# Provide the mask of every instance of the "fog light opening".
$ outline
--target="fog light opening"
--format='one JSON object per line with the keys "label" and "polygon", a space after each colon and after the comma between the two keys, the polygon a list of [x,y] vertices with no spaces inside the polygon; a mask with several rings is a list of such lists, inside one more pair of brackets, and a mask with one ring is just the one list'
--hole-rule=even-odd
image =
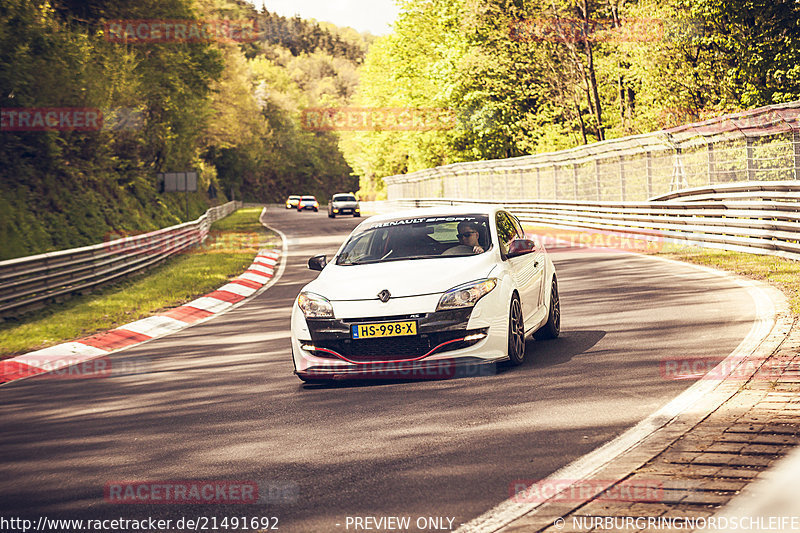
{"label": "fog light opening", "polygon": [[488,336],[484,333],[477,333],[470,335],[467,336],[462,339],[466,342],[475,341],[480,340]]}

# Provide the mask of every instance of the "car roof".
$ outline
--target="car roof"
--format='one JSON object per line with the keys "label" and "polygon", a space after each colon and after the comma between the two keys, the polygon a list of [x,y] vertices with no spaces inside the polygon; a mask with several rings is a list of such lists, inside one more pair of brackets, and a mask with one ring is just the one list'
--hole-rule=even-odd
{"label": "car roof", "polygon": [[310,195],[306,195],[302,196],[302,199],[315,199],[315,197]]}

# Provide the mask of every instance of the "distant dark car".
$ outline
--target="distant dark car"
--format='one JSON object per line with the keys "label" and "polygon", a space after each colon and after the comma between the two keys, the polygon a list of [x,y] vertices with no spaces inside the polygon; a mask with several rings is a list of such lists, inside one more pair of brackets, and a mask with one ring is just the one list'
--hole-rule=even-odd
{"label": "distant dark car", "polygon": [[339,193],[333,195],[328,204],[328,216],[333,219],[337,215],[348,215],[352,214],[355,218],[361,216],[359,203],[354,195],[350,194]]}
{"label": "distant dark car", "polygon": [[317,212],[319,208],[319,204],[314,196],[302,196],[297,206],[298,212],[305,210],[312,210],[315,212]]}
{"label": "distant dark car", "polygon": [[296,195],[292,195],[287,198],[285,205],[286,209],[297,208],[298,205],[301,199],[301,197]]}

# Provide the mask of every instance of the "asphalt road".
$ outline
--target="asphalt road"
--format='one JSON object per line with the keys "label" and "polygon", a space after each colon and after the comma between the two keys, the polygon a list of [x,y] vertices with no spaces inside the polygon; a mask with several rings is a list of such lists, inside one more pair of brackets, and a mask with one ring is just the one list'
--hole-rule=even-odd
{"label": "asphalt road", "polygon": [[[671,358],[727,356],[747,334],[754,316],[748,294],[731,281],[690,268],[631,255],[552,249],[561,288],[563,337],[548,342],[527,341],[525,365],[492,375],[435,381],[347,384],[325,387],[304,386],[293,374],[289,351],[289,308],[302,286],[316,275],[304,266],[310,255],[334,252],[349,230],[363,219],[329,218],[323,213],[271,210],[267,221],[288,237],[287,268],[278,283],[248,303],[210,321],[111,356],[114,364],[135,363],[139,372],[102,379],[54,379],[42,376],[0,386],[0,518],[167,519],[195,518],[218,518],[276,517],[279,531],[356,531],[353,517],[409,517],[412,526],[423,516],[428,529],[456,527],[506,499],[512,481],[540,479],[622,433],[692,384],[663,378],[660,361]],[[169,482],[184,480],[251,481],[279,488],[267,503],[203,505],[113,504],[104,499],[104,490],[123,481]]]}

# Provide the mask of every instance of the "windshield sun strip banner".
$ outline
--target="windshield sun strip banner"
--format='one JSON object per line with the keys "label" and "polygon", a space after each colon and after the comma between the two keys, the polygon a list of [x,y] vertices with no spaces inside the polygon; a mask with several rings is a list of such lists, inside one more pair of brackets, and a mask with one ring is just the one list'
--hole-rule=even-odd
{"label": "windshield sun strip banner", "polygon": [[377,222],[364,229],[367,230],[376,229],[386,227],[443,222],[452,222],[473,221],[481,219],[487,219],[487,215],[466,215],[460,216],[441,216],[425,217],[402,219],[381,222]]}

